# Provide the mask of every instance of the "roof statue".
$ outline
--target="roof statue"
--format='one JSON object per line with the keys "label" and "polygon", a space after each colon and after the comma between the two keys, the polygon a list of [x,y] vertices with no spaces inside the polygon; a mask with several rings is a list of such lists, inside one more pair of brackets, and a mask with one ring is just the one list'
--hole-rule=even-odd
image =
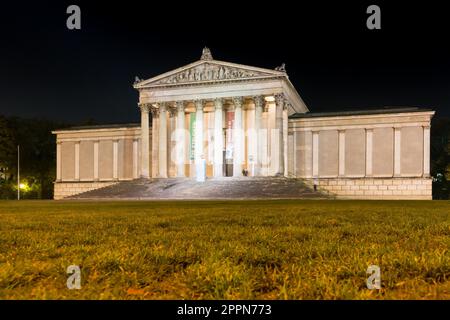
{"label": "roof statue", "polygon": [[286,72],[285,65],[285,63],[282,63],[282,65],[275,68],[276,71]]}
{"label": "roof statue", "polygon": [[213,59],[210,49],[208,47],[204,47],[202,51],[202,55],[200,60],[213,60]]}

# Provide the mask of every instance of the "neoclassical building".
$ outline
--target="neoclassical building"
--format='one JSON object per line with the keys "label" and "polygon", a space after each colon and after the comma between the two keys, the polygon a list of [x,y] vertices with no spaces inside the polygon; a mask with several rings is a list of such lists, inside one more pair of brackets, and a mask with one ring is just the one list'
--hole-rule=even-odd
{"label": "neoclassical building", "polygon": [[283,65],[273,70],[214,60],[209,49],[205,48],[200,59],[188,65],[146,80],[135,79],[134,87],[139,93],[140,124],[77,127],[54,131],[57,136],[57,162],[55,188],[55,200],[60,198],[118,183],[124,180],[178,177],[195,179],[205,175],[207,179],[224,179],[228,177],[281,176],[297,178],[339,197],[370,199],[431,199],[430,156],[430,122],[435,111],[415,107],[324,113],[311,113],[298,92],[291,83]]}

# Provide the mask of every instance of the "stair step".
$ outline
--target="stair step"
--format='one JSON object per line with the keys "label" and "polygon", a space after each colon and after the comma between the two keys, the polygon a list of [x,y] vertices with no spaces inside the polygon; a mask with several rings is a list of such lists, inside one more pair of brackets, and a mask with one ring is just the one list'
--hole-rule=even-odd
{"label": "stair step", "polygon": [[315,191],[301,179],[276,177],[247,177],[243,178],[217,178],[209,179],[204,182],[198,182],[192,179],[186,178],[150,179],[139,179],[128,181],[120,182],[114,185],[72,196],[70,199],[146,199],[150,200],[163,199],[269,199],[297,199],[330,198],[328,194]]}

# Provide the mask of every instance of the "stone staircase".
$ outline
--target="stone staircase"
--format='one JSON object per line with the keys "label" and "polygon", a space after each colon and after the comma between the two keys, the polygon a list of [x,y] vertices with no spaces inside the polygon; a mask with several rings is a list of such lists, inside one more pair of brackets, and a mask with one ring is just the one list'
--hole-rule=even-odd
{"label": "stone staircase", "polygon": [[140,200],[181,199],[199,199],[197,200],[227,199],[326,199],[331,197],[327,194],[320,191],[315,191],[303,181],[300,179],[281,177],[245,177],[239,178],[225,177],[223,178],[214,178],[208,179],[204,182],[198,182],[193,179],[185,178],[151,179],[139,179],[120,182],[114,185],[99,189],[90,191],[72,196],[65,199],[107,199]]}

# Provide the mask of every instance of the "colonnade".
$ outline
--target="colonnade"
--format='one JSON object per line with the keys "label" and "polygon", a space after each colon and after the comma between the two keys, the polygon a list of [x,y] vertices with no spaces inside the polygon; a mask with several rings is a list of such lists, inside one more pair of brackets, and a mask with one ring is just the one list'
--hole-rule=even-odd
{"label": "colonnade", "polygon": [[[276,131],[277,149],[271,157],[278,157],[278,163],[275,175],[285,175],[285,136],[284,131],[288,129],[284,122],[287,122],[287,110],[288,103],[283,93],[279,93],[268,97],[262,95],[247,97],[240,96],[227,98],[217,98],[209,100],[203,99],[186,100],[169,102],[145,103],[139,105],[141,112],[141,178],[148,178],[153,177],[166,179],[169,175],[169,161],[175,161],[176,177],[186,177],[185,164],[189,162],[185,148],[186,135],[193,129],[186,126],[186,117],[189,111],[195,112],[195,121],[194,136],[190,142],[194,147],[194,164],[199,164],[205,157],[203,129],[205,112],[212,112],[214,116],[213,143],[213,177],[222,177],[224,170],[223,155],[224,147],[224,109],[234,111],[234,122],[232,130],[233,152],[233,176],[237,177],[242,176],[242,165],[245,157],[244,144],[244,137],[243,112],[244,108],[254,107],[253,127],[256,133],[255,138],[256,152],[253,156],[254,170],[253,175],[260,176],[263,156],[262,116],[269,103],[275,103],[275,128],[269,131]],[[169,159],[168,140],[170,138],[168,124],[173,123],[175,127],[175,147],[173,151],[176,159]],[[150,134],[149,116],[150,112],[152,116],[152,159],[150,159]],[[158,161],[152,166],[155,172],[151,173],[151,161]]]}

